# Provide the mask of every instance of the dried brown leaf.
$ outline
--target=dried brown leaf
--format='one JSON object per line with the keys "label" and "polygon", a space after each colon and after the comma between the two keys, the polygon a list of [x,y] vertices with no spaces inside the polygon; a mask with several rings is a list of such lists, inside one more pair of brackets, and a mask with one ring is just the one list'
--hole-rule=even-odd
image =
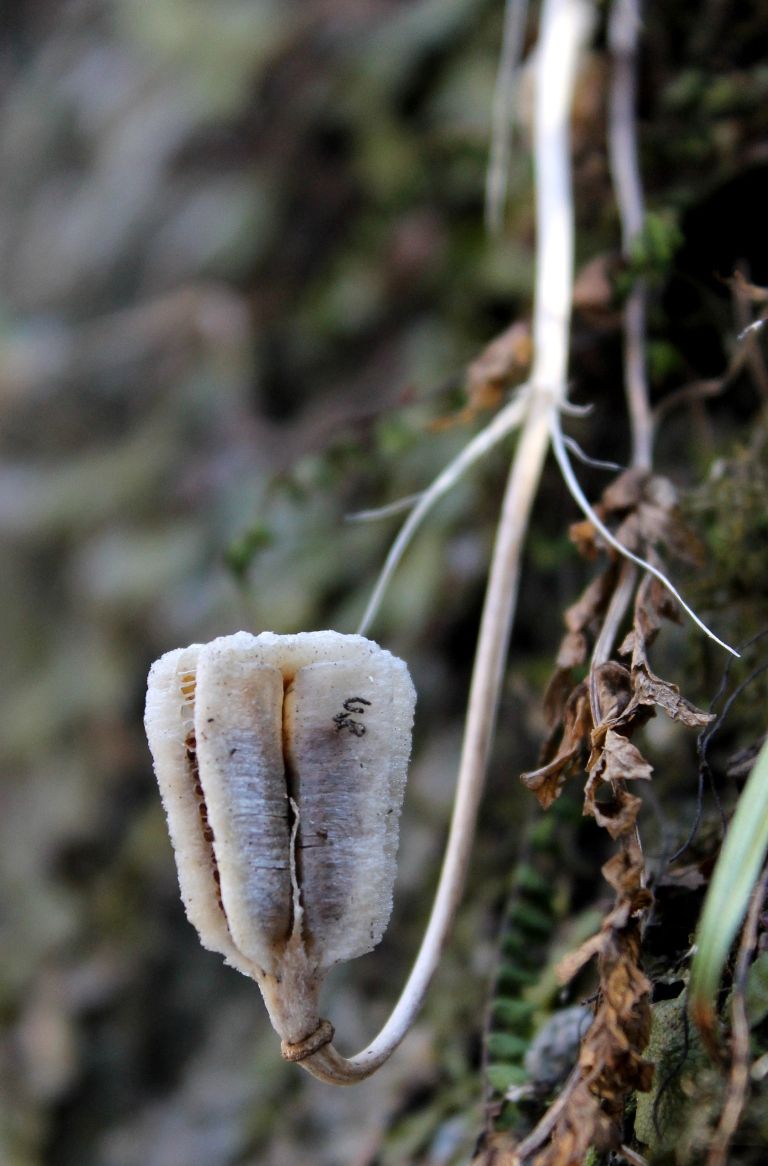
{"label": "dried brown leaf", "polygon": [[633,553],[642,556],[646,549],[646,545],[641,528],[638,511],[633,510],[615,527],[614,534],[619,543]]}
{"label": "dried brown leaf", "polygon": [[[546,723],[550,731],[550,739],[555,740],[556,730],[563,720],[564,709],[570,694],[573,690],[573,684],[572,669],[568,668],[557,668],[549,680],[543,699],[543,709]],[[549,743],[549,739],[544,748],[545,753]]]}
{"label": "dried brown leaf", "polygon": [[632,696],[632,681],[629,669],[615,661],[608,661],[593,669],[591,679],[591,694],[599,713],[601,723],[598,729],[605,724],[615,724],[629,704]]}
{"label": "dried brown leaf", "polygon": [[638,842],[626,839],[622,848],[603,865],[601,872],[606,881],[615,891],[621,902],[628,904],[631,913],[648,907],[653,899],[644,884],[644,864]]}
{"label": "dried brown leaf", "polygon": [[558,963],[556,969],[556,977],[561,984],[567,984],[579,973],[584,966],[602,950],[604,939],[602,932],[598,932],[582,943],[577,950],[567,953]]}
{"label": "dried brown leaf", "polygon": [[568,531],[569,538],[581,556],[589,560],[595,559],[602,548],[602,543],[598,546],[596,529],[590,520],[584,519],[570,525]]}
{"label": "dried brown leaf", "polygon": [[620,262],[619,257],[612,253],[603,253],[592,258],[579,269],[574,280],[573,293],[573,309],[586,313],[592,318],[596,316],[603,322],[614,322],[618,318],[617,297],[615,285],[615,278]]}
{"label": "dried brown leaf", "polygon": [[650,780],[652,775],[652,766],[647,762],[638,748],[623,734],[613,729],[608,729],[605,735],[597,774],[604,782],[642,780]]}
{"label": "dried brown leaf", "polygon": [[704,549],[701,541],[684,521],[676,504],[667,509],[647,501],[639,506],[638,515],[641,534],[646,544],[662,546],[676,557],[695,566],[701,566],[704,560]]}
{"label": "dried brown leaf", "polygon": [[519,1160],[514,1151],[514,1147],[508,1134],[503,1132],[491,1134],[484,1147],[472,1160],[471,1166],[519,1166]]}
{"label": "dried brown leaf", "polygon": [[564,617],[565,625],[569,632],[584,632],[603,616],[616,582],[616,567],[612,564],[590,582],[578,600],[566,610]]}
{"label": "dried brown leaf", "polygon": [[606,516],[619,512],[624,512],[633,509],[641,502],[649,477],[648,471],[632,468],[623,472],[608,485],[601,496],[600,503]]}
{"label": "dried brown leaf", "polygon": [[518,320],[493,339],[467,368],[466,385],[470,404],[477,407],[491,391],[499,394],[515,380],[521,378],[530,364],[532,353],[532,344],[529,324]]}
{"label": "dried brown leaf", "polygon": [[569,670],[579,666],[585,661],[588,648],[587,639],[582,630],[568,631],[561,641],[556,660],[557,669]]}
{"label": "dried brown leaf", "polygon": [[571,773],[577,766],[581,752],[580,746],[566,751],[561,747],[556,756],[550,763],[534,771],[530,771],[520,775],[520,779],[526,787],[534,793],[543,809],[547,809],[559,796],[565,781]]}
{"label": "dried brown leaf", "polygon": [[617,839],[627,834],[634,829],[639,811],[643,800],[622,790],[616,792],[610,800],[598,802],[594,797],[589,797],[589,785],[588,793],[585,799],[585,811],[591,814],[598,825],[607,830],[612,838]]}
{"label": "dried brown leaf", "polygon": [[[616,539],[634,553],[647,557],[654,547],[663,548],[675,556],[695,565],[702,563],[703,552],[701,543],[682,519],[678,505],[675,488],[668,479],[634,468],[624,472],[611,482],[594,508],[598,517],[613,529]],[[606,551],[611,559],[615,558],[615,553],[605,545],[590,520],[583,520],[570,526],[569,535],[581,554],[591,559],[600,551]]]}
{"label": "dried brown leaf", "polygon": [[563,714],[563,730],[560,744],[553,758],[536,770],[522,773],[521,780],[536,796],[543,808],[547,809],[559,795],[565,780],[579,765],[590,735],[592,725],[588,692],[583,682],[575,688],[566,702]]}
{"label": "dried brown leaf", "polygon": [[602,1112],[598,1098],[594,1096],[585,1082],[581,1081],[573,1089],[566,1108],[547,1147],[534,1158],[534,1166],[582,1166],[590,1147],[594,1145],[596,1149],[606,1151],[617,1146],[618,1142],[610,1117]]}
{"label": "dried brown leaf", "polygon": [[600,930],[561,962],[557,970],[560,980],[570,979],[595,955],[598,959],[599,988],[594,1020],[583,1037],[578,1064],[559,1099],[522,1146],[543,1147],[534,1160],[541,1166],[582,1166],[589,1145],[603,1151],[620,1145],[626,1097],[635,1090],[647,1091],[652,1085],[653,1067],[643,1057],[651,1028],[650,984],[639,965],[641,918],[653,899],[643,884],[644,872],[642,849],[633,833],[623,837],[620,851],[603,867],[603,873],[616,892],[616,899]]}
{"label": "dried brown leaf", "polygon": [[458,411],[431,423],[430,428],[437,432],[471,422],[478,413],[497,408],[501,402],[505,391],[522,380],[530,364],[532,352],[532,346],[529,323],[518,320],[493,339],[467,367],[465,377],[466,405]]}
{"label": "dried brown leaf", "polygon": [[698,708],[682,696],[677,685],[662,679],[651,672],[650,668],[642,666],[633,670],[634,700],[637,705],[656,706],[661,708],[669,717],[690,727],[697,728],[707,724],[713,719],[712,715]]}
{"label": "dried brown leaf", "polygon": [[572,690],[572,672],[586,661],[589,650],[588,632],[598,628],[615,584],[615,564],[612,564],[591,581],[577,602],[565,611],[564,621],[567,629],[560,643],[556,660],[556,667],[548,684],[544,698],[544,710],[547,724],[551,729],[560,723],[568,696]]}

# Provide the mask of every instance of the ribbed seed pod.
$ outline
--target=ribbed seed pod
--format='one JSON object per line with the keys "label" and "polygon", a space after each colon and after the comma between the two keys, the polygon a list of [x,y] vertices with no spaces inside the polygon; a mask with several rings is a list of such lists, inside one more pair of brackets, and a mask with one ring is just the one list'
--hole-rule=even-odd
{"label": "ribbed seed pod", "polygon": [[405,664],[367,639],[329,631],[288,636],[239,634],[166,654],[150,670],[145,724],[174,848],[184,906],[204,945],[259,982],[275,1026],[287,1042],[299,1042],[318,1028],[317,997],[322,977],[332,964],[367,952],[380,941],[391,911],[399,819],[409,755],[415,693]]}

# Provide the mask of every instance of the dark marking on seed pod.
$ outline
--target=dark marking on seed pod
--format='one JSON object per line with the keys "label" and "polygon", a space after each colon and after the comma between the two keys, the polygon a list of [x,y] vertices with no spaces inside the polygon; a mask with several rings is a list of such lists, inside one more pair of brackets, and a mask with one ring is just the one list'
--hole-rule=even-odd
{"label": "dark marking on seed pod", "polygon": [[332,718],[337,732],[344,730],[359,738],[365,735],[366,731],[365,724],[361,721],[355,720],[352,714],[356,716],[365,715],[366,707],[370,707],[372,702],[362,697],[355,696],[345,699],[342,705],[343,710]]}

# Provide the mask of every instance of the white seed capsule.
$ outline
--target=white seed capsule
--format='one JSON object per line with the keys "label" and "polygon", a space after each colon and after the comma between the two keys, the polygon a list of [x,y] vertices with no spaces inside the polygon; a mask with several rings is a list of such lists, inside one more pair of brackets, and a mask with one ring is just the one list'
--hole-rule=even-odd
{"label": "white seed capsule", "polygon": [[379,942],[391,913],[399,816],[406,778],[415,693],[405,664],[366,638],[328,631],[287,636],[238,634],[165,654],[150,670],[145,725],[174,848],[184,906],[204,945],[259,982],[276,1028],[287,1042],[300,1041],[318,1028],[317,995],[323,976],[332,964],[367,952]]}

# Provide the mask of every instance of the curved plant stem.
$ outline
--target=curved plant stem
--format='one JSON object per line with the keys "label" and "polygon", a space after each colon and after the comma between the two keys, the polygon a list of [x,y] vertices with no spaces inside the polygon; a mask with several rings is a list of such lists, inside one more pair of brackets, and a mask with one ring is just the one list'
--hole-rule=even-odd
{"label": "curved plant stem", "polygon": [[679,592],[665,574],[649,562],[636,555],[617,539],[600,519],[586,497],[573,471],[565,445],[558,415],[553,411],[551,430],[552,447],[565,482],[572,496],[582,511],[605,541],[625,558],[656,578],[663,584],[693,622],[712,640],[735,657],[739,658],[739,653],[716,635],[684,600]]}
{"label": "curved plant stem", "polygon": [[506,490],[488,584],[475,659],[455,800],[442,870],[427,929],[404,991],[383,1029],[367,1048],[350,1060],[341,1056],[330,1044],[300,1063],[316,1076],[333,1083],[351,1084],[371,1074],[388,1058],[406,1034],[422,1004],[462,894],[495,721],[511,624],[518,590],[523,542],[548,443],[548,401],[533,401],[520,439]]}
{"label": "curved plant stem", "polygon": [[[645,209],[639,164],[635,110],[636,100],[636,65],[638,32],[640,27],[640,0],[614,0],[609,21],[609,43],[613,60],[613,72],[610,90],[608,140],[610,166],[622,227],[622,247],[625,257],[629,255],[632,244],[644,229]],[[624,306],[624,379],[631,424],[633,449],[632,464],[640,469],[651,469],[653,428],[648,389],[645,356],[647,287],[644,279],[638,278]]]}
{"label": "curved plant stem", "polygon": [[522,53],[527,13],[527,0],[506,0],[501,52],[493,98],[490,154],[486,179],[485,206],[486,229],[495,234],[502,229],[509,176],[512,142],[512,109],[515,93],[517,72]]}
{"label": "curved plant stem", "polygon": [[437,501],[452,488],[462,475],[477,461],[521,424],[526,410],[526,386],[522,386],[513,400],[508,403],[483,430],[478,433],[417,499],[411,512],[401,528],[390,549],[358,628],[358,634],[365,635],[378,611],[384,594],[392,577],[416,531]]}
{"label": "curved plant stem", "polygon": [[399,1000],[384,1027],[370,1045],[355,1057],[344,1059],[330,1043],[300,1062],[308,1071],[328,1082],[349,1085],[371,1074],[390,1056],[411,1026],[438,963],[463,887],[491,743],[511,628],[518,594],[523,544],[549,442],[552,411],[559,408],[566,382],[573,265],[573,219],[570,176],[568,121],[577,56],[589,23],[590,7],[582,0],[544,0],[541,16],[537,80],[534,152],[536,168],[537,268],[533,329],[534,363],[525,402],[525,418],[508,481],[495,544],[476,653],[454,807],[444,861],[429,923],[413,968]]}

